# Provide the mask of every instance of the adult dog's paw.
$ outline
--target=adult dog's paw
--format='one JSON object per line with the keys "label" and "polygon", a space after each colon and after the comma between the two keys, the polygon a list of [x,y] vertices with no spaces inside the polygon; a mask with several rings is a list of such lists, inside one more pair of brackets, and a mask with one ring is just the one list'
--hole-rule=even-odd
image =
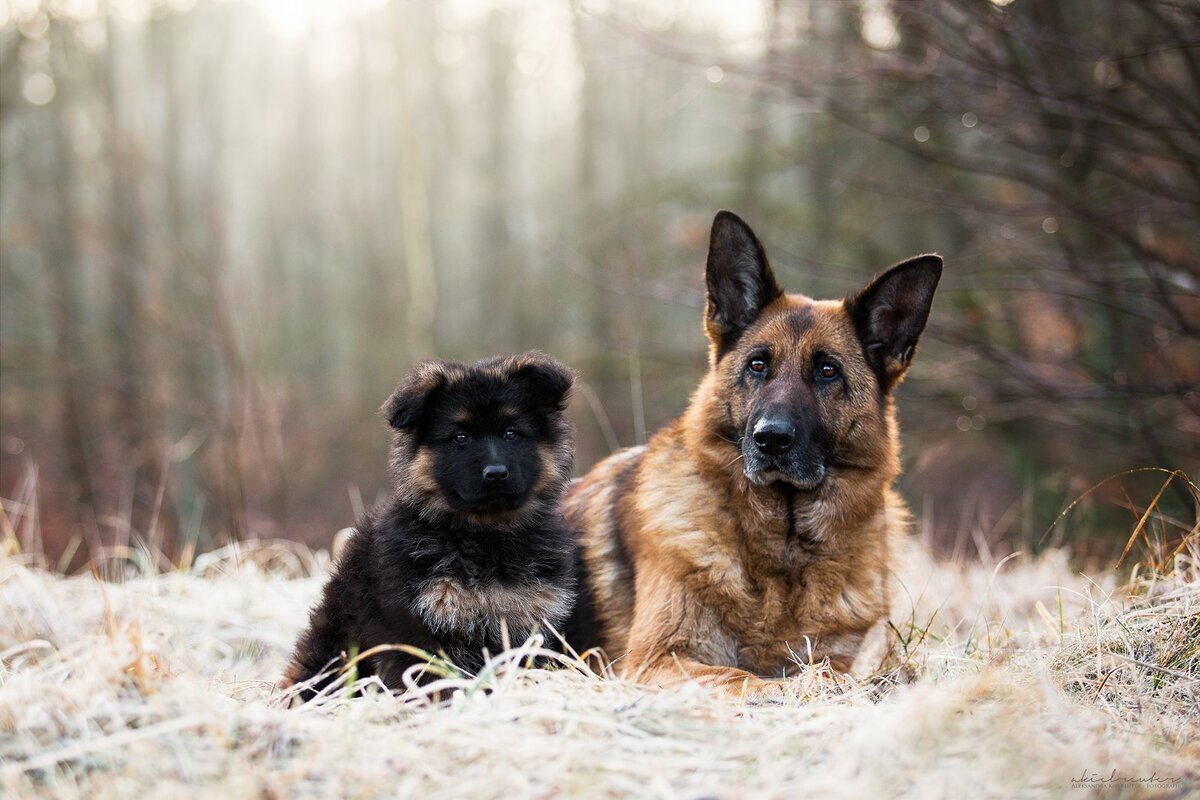
{"label": "adult dog's paw", "polygon": [[789,682],[782,680],[769,680],[754,678],[742,681],[740,685],[735,687],[738,699],[747,705],[762,706],[784,705],[796,695],[790,689]]}

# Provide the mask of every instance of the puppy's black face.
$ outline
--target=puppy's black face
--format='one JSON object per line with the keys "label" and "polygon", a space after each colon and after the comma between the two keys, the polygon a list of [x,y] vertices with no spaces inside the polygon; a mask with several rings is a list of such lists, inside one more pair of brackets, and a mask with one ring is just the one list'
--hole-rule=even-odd
{"label": "puppy's black face", "polygon": [[557,497],[569,477],[572,443],[563,412],[572,382],[572,373],[559,363],[538,352],[481,361],[473,366],[452,362],[437,361],[420,364],[400,386],[384,408],[391,425],[399,431],[393,453],[401,490],[430,513],[452,512],[481,522],[514,518],[532,506],[544,506]]}
{"label": "puppy's black face", "polygon": [[489,513],[515,510],[525,504],[543,472],[540,444],[553,438],[546,425],[547,420],[525,388],[503,376],[471,375],[446,390],[431,412],[422,440],[425,448],[432,454],[432,475],[449,505],[456,510],[475,513]]}

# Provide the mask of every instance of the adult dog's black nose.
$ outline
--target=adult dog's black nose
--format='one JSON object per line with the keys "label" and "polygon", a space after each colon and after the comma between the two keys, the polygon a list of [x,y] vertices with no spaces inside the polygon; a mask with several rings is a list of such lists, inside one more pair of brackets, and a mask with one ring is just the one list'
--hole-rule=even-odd
{"label": "adult dog's black nose", "polygon": [[502,464],[490,464],[483,467],[482,475],[485,480],[491,482],[501,482],[507,480],[509,473],[508,468]]}
{"label": "adult dog's black nose", "polygon": [[795,441],[795,426],[785,421],[777,419],[762,419],[755,425],[752,437],[756,445],[763,453],[773,456],[779,455],[787,451]]}

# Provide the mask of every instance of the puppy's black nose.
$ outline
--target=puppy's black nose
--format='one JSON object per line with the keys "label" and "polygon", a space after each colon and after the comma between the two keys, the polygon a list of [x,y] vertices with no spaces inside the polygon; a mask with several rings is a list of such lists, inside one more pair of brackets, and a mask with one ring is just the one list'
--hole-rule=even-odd
{"label": "puppy's black nose", "polygon": [[491,464],[483,467],[482,475],[485,480],[491,482],[501,482],[507,480],[509,472],[506,466],[502,464]]}
{"label": "puppy's black nose", "polygon": [[752,437],[756,445],[763,453],[773,456],[782,454],[791,447],[795,439],[795,427],[789,423],[778,419],[765,419],[759,421],[755,426]]}

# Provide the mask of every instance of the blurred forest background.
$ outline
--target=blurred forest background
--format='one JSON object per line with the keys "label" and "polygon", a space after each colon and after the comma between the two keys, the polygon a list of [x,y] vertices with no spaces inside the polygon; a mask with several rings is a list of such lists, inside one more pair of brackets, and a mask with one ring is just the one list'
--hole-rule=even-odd
{"label": "blurred forest background", "polygon": [[[585,382],[573,405],[580,473],[612,449],[639,442],[680,411],[706,364],[701,324],[704,253],[713,212],[730,207],[755,226],[788,290],[840,297],[889,264],[918,252],[940,251],[948,265],[921,355],[900,397],[907,456],[902,488],[945,552],[965,555],[1069,542],[1082,557],[1112,555],[1165,482],[1164,472],[1134,472],[1103,484],[1044,536],[1067,503],[1113,474],[1154,466],[1200,474],[1200,5],[1193,0],[808,0],[528,0],[199,0],[0,0],[0,489],[5,537],[75,569],[114,545],[148,541],[172,559],[237,538],[286,537],[321,546],[385,489],[387,432],[375,409],[414,360],[543,348],[578,368]],[[1196,506],[1179,479],[1160,494],[1147,530],[1170,540],[1196,528]]]}

